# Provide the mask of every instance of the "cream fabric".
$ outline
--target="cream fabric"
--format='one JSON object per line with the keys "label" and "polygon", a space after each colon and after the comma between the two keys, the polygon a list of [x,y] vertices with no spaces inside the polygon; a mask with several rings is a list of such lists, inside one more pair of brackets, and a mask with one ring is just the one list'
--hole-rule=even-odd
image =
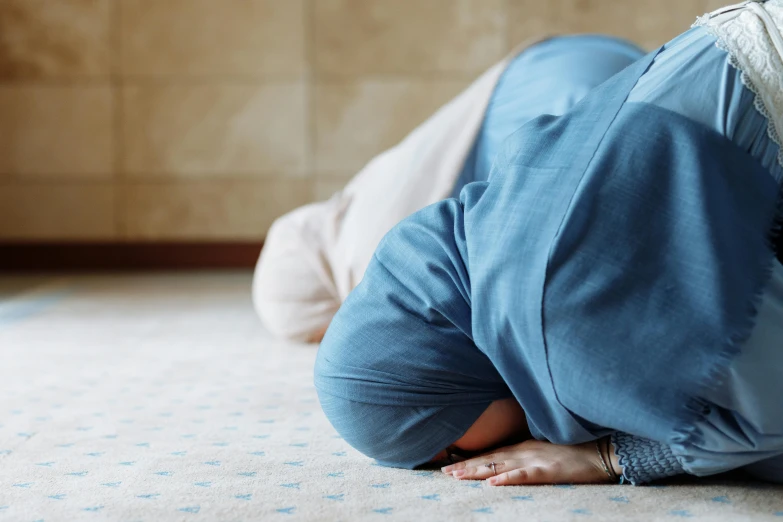
{"label": "cream fabric", "polygon": [[332,263],[329,253],[336,242],[346,201],[341,194],[337,194],[330,200],[305,206],[290,213],[277,220],[270,229],[253,279],[253,300],[257,313],[272,334],[279,338],[301,341],[307,341],[330,322],[342,302],[334,281]]}

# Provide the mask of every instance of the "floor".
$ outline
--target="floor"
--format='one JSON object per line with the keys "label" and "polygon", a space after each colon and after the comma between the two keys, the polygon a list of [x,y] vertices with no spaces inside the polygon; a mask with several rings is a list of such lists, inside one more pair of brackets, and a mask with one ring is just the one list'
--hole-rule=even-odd
{"label": "floor", "polygon": [[0,277],[0,521],[175,521],[324,520],[502,520],[551,521],[574,520],[783,520],[783,487],[718,481],[635,488],[631,486],[488,488],[479,483],[458,483],[437,473],[393,470],[374,465],[341,441],[320,412],[310,377],[316,346],[288,345],[271,341],[253,315],[249,299],[249,272],[176,275],[58,276]]}

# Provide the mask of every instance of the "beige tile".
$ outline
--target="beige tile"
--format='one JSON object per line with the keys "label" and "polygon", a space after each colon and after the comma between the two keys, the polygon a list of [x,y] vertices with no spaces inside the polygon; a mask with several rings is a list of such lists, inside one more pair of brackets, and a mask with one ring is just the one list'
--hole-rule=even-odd
{"label": "beige tile", "polygon": [[268,228],[276,217],[311,200],[311,182],[303,180],[253,181],[219,181],[144,183],[130,183],[121,190],[123,227],[128,238],[145,240],[251,239],[263,238]]}
{"label": "beige tile", "polygon": [[305,71],[304,0],[119,0],[121,7],[121,60],[123,73],[135,75],[254,75],[274,74],[297,75]]}
{"label": "beige tile", "polygon": [[0,87],[0,175],[7,175],[31,177],[40,176],[67,178],[80,177],[110,177],[112,172],[112,94],[109,87],[89,86],[37,86],[5,85]]}
{"label": "beige tile", "polygon": [[485,69],[505,53],[505,0],[313,0],[315,33],[314,50],[315,62],[319,73],[346,75],[369,74],[450,73],[475,74]]}
{"label": "beige tile", "polygon": [[134,177],[201,177],[282,175],[305,176],[307,135],[305,87],[300,83],[251,86],[202,85],[184,86],[135,85],[124,88],[122,98],[123,126],[123,160],[125,172]]}
{"label": "beige tile", "polygon": [[115,238],[114,190],[110,184],[77,183],[59,184],[50,183],[42,184],[32,184],[14,185],[4,184],[0,185],[0,239],[49,240],[102,240]]}
{"label": "beige tile", "polygon": [[313,189],[313,201],[323,201],[328,199],[337,192],[343,189],[349,180],[346,176],[346,179],[319,179],[314,182]]}
{"label": "beige tile", "polygon": [[703,0],[659,0],[655,2],[645,2],[630,0],[552,0],[545,2],[534,0],[509,0],[509,24],[512,46],[543,32],[566,33],[604,33],[629,39],[649,49],[659,46],[688,29],[698,16],[704,13]]}
{"label": "beige tile", "polygon": [[378,81],[369,80],[323,83],[316,88],[315,143],[315,163],[317,171],[332,177],[348,173],[352,176],[374,156],[398,142],[418,125],[432,115],[436,110],[466,87],[467,82],[418,80],[396,80]]}
{"label": "beige tile", "polygon": [[728,0],[703,0],[703,9],[704,13],[708,13],[734,3],[739,3],[737,2],[732,2]]}
{"label": "beige tile", "polygon": [[6,80],[40,78],[108,77],[110,71],[109,10],[109,0],[0,0],[0,79]]}

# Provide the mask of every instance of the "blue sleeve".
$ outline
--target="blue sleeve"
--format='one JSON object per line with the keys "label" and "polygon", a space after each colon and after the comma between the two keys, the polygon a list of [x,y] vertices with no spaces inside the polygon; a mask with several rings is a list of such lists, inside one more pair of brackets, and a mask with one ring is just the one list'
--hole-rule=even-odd
{"label": "blue sleeve", "polygon": [[668,445],[622,433],[617,432],[610,437],[615,453],[623,470],[623,478],[635,486],[686,473]]}
{"label": "blue sleeve", "polygon": [[[623,471],[623,478],[635,486],[686,473],[668,445],[622,433],[616,432],[611,438],[615,453],[618,457]],[[755,479],[774,483],[783,484],[783,454],[739,468]]]}

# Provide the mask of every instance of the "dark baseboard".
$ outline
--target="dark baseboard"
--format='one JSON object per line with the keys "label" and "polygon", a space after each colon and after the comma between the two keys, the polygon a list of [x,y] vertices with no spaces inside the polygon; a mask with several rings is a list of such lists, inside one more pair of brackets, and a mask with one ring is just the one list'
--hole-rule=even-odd
{"label": "dark baseboard", "polygon": [[186,270],[251,268],[256,264],[263,242],[200,242],[178,243],[174,242],[82,243],[64,242],[60,243],[0,242],[0,271],[99,271],[130,270]]}

